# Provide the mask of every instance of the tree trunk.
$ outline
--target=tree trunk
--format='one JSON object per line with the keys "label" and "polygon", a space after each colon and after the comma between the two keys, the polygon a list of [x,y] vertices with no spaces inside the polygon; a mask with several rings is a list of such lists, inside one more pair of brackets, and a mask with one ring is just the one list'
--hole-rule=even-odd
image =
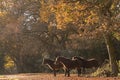
{"label": "tree trunk", "polygon": [[113,41],[113,35],[110,33],[108,33],[104,36],[106,44],[108,52],[110,64],[111,72],[111,76],[118,76],[119,69],[118,68],[117,61],[116,57],[115,48],[113,44],[114,44]]}

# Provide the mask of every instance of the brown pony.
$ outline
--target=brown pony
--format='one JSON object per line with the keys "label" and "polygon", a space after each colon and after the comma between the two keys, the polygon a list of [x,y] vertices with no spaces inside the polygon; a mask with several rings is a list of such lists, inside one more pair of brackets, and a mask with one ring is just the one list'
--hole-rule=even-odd
{"label": "brown pony", "polygon": [[82,67],[84,72],[85,72],[85,68],[94,68],[92,67],[98,68],[100,66],[98,61],[97,60],[93,58],[94,59],[87,59],[87,60],[82,57],[79,57],[75,56],[71,58],[74,60],[78,60],[82,62],[81,68]]}
{"label": "brown pony", "polygon": [[67,75],[69,78],[70,74],[70,70],[73,69],[77,69],[78,73],[78,77],[80,75],[81,71],[81,65],[80,61],[76,60],[72,60],[64,57],[58,56],[60,57],[57,57],[55,62],[57,63],[61,63],[63,66],[65,70],[65,77]]}
{"label": "brown pony", "polygon": [[41,64],[48,65],[48,66],[52,71],[53,69],[54,75],[55,77],[56,75],[56,71],[61,70],[59,69],[63,68],[62,64],[61,63],[57,64],[53,64],[56,62],[50,59],[43,59],[43,63]]}

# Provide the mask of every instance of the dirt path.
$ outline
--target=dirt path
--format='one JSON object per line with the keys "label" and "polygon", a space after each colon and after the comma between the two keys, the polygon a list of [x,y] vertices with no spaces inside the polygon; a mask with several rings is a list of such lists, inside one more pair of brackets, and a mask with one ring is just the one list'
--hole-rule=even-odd
{"label": "dirt path", "polygon": [[45,74],[39,73],[35,74],[37,73],[33,74],[30,74],[26,73],[28,74],[23,74],[9,75],[2,75],[0,76],[0,80],[120,80],[120,77],[109,77],[105,78],[101,77],[102,78],[94,77],[77,77],[77,75],[73,74],[71,74],[71,77],[64,77],[64,75],[62,74],[56,76],[58,77],[55,77],[51,74]]}

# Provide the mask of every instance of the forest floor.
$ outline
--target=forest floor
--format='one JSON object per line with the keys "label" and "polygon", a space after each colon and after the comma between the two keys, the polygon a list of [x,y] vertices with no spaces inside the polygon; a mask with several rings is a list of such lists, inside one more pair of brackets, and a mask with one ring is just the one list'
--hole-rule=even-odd
{"label": "forest floor", "polygon": [[7,75],[0,75],[0,80],[120,80],[120,77],[77,77],[77,75],[75,74],[71,74],[71,76],[69,77],[64,77],[64,74],[60,74],[55,77],[54,78],[53,74],[41,73],[24,73],[26,74],[21,74]]}

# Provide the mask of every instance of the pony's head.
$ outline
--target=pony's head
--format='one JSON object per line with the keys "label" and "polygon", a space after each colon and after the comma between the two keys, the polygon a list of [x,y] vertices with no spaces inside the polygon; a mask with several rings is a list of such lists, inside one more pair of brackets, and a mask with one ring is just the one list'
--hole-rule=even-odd
{"label": "pony's head", "polygon": [[72,60],[77,60],[78,58],[79,57],[76,56],[72,57]]}
{"label": "pony's head", "polygon": [[57,58],[56,56],[55,64],[57,64],[61,62],[62,60],[63,62],[64,57],[58,56]]}
{"label": "pony's head", "polygon": [[44,65],[48,63],[49,61],[49,59],[47,59],[43,58],[42,65]]}

